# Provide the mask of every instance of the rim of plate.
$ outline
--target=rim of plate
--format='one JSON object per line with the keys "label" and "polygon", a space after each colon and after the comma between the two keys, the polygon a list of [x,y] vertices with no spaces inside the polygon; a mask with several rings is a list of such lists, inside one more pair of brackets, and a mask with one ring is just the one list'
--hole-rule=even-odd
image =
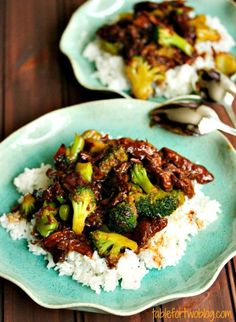
{"label": "rim of plate", "polygon": [[[190,297],[198,295],[204,292],[209,288],[210,288],[217,278],[223,268],[227,262],[231,260],[236,254],[236,248],[219,264],[215,272],[212,276],[210,280],[204,286],[198,290],[194,292],[179,292],[175,293],[153,300],[146,304],[140,305],[135,309],[127,310],[129,309],[118,310],[120,309],[112,309],[104,305],[101,305],[89,302],[85,303],[77,302],[72,302],[69,304],[48,304],[43,301],[35,294],[21,282],[7,274],[2,273],[0,272],[0,277],[1,277],[12,282],[19,287],[33,300],[38,304],[46,308],[53,309],[73,309],[86,308],[95,309],[100,311],[100,313],[104,312],[120,316],[127,316],[136,314],[141,312],[151,307],[182,298],[186,297]],[[123,98],[117,99],[111,99],[92,101],[61,108],[47,113],[41,116],[21,127],[15,131],[2,141],[0,143],[0,148],[2,144],[6,144],[25,128],[35,123],[39,120],[47,117],[53,114],[64,111],[64,109],[74,109],[83,107],[87,105],[95,105],[99,102],[108,104],[107,102],[116,101],[127,103],[127,99]],[[158,106],[159,104],[155,102],[146,101],[138,100],[134,100],[144,104],[146,109],[149,104],[150,109]],[[224,141],[225,140],[236,156],[236,150],[231,143],[221,132],[217,131]],[[150,111],[147,109],[147,113]],[[110,104],[112,106],[114,104]]]}
{"label": "rim of plate", "polygon": [[67,37],[67,35],[70,31],[71,27],[77,19],[77,16],[80,12],[82,8],[82,10],[92,5],[90,4],[97,1],[95,0],[88,0],[88,1],[84,3],[75,10],[71,16],[69,21],[65,29],[64,30],[59,43],[59,47],[61,51],[64,55],[66,55],[70,62],[76,78],[81,85],[87,89],[100,91],[111,92],[115,93],[125,98],[131,98],[132,100],[132,96],[125,92],[111,89],[101,84],[100,86],[93,86],[88,82],[84,82],[81,77],[81,71],[78,65],[78,64],[73,57],[73,55],[67,49],[65,46],[65,40]]}
{"label": "rim of plate", "polygon": [[236,254],[236,249],[221,263],[208,283],[197,291],[193,292],[174,293],[170,295],[162,297],[156,300],[151,301],[147,304],[141,305],[136,309],[128,310],[127,308],[126,310],[112,309],[106,306],[88,302],[87,303],[73,302],[69,304],[48,304],[42,301],[35,295],[22,283],[17,281],[18,280],[0,272],[0,277],[12,282],[19,287],[35,302],[41,306],[51,309],[70,309],[89,308],[96,309],[100,311],[100,313],[104,312],[120,316],[128,316],[140,313],[141,312],[154,306],[162,304],[176,300],[182,298],[196,296],[204,292],[211,287],[219,275],[221,271],[227,262],[231,260]]}

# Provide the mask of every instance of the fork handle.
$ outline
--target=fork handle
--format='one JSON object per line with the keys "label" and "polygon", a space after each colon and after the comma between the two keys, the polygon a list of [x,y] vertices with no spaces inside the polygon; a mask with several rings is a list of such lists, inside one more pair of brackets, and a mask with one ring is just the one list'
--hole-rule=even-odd
{"label": "fork handle", "polygon": [[236,127],[236,116],[233,109],[231,105],[225,104],[224,106],[227,113],[234,127],[235,129]]}
{"label": "fork handle", "polygon": [[221,130],[225,132],[226,133],[236,136],[236,128],[233,128],[227,125],[220,121],[216,120],[216,122],[215,122],[217,126],[218,130]]}
{"label": "fork handle", "polygon": [[233,92],[229,89],[228,89],[224,96],[224,98],[219,102],[222,104],[226,111],[234,127],[235,129],[236,127],[236,116],[232,106],[236,96],[236,92],[235,88]]}

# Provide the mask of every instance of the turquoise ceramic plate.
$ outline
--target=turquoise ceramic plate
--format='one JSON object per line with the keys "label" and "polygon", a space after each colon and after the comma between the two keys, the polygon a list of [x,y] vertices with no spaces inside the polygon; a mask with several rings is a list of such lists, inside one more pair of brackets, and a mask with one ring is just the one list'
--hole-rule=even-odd
{"label": "turquoise ceramic plate", "polygon": [[[86,59],[82,54],[84,49],[89,42],[94,39],[95,33],[98,28],[117,16],[121,12],[126,12],[132,8],[135,3],[140,2],[140,0],[115,0],[90,0],[76,10],[62,36],[60,44],[60,49],[70,60],[76,78],[84,87],[95,90],[112,91],[101,84],[99,80],[93,76],[96,67]],[[193,6],[197,12],[209,14],[213,16],[218,16],[232,36],[236,37],[235,31],[236,19],[236,7],[228,0],[190,0],[186,2]],[[124,97],[130,97],[129,93],[113,91]],[[236,48],[233,52],[236,53]]]}
{"label": "turquoise ceramic plate", "polygon": [[213,183],[204,186],[205,193],[221,202],[222,206],[222,213],[217,221],[201,232],[189,242],[186,254],[177,266],[167,268],[161,271],[153,270],[145,276],[140,289],[135,291],[123,290],[119,288],[111,294],[103,292],[99,295],[68,277],[59,277],[55,271],[47,270],[44,259],[28,252],[25,241],[12,241],[5,230],[0,227],[0,275],[18,285],[34,300],[41,305],[50,308],[76,308],[82,310],[103,311],[121,315],[130,315],[141,311],[152,306],[179,298],[196,295],[210,287],[227,261],[236,254],[236,205],[235,201],[236,169],[236,154],[232,147],[218,131],[209,135],[200,137],[181,137],[165,131],[157,127],[149,128],[148,111],[154,107],[155,103],[135,100],[117,99],[82,104],[58,110],[41,117],[17,131],[0,144],[0,167],[1,171],[0,190],[0,213],[8,212],[19,196],[12,185],[13,178],[27,167],[37,167],[43,162],[52,162],[52,156],[62,142],[69,144],[75,133],[93,128],[110,134],[114,137],[123,136],[148,140],[158,147],[167,146],[183,154],[194,161],[202,163],[214,173],[216,179]]}

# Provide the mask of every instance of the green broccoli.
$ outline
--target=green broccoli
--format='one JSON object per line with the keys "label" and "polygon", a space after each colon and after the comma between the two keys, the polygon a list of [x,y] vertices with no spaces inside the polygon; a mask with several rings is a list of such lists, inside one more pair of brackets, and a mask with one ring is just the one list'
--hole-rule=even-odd
{"label": "green broccoli", "polygon": [[109,261],[109,263],[114,265],[119,259],[123,251],[128,248],[129,249],[135,252],[137,251],[138,247],[137,243],[132,240],[131,240],[126,237],[116,233],[112,233],[97,230],[91,233],[91,235],[92,241],[95,247],[99,254],[100,255],[106,257]]}
{"label": "green broccoli", "polygon": [[45,206],[47,207],[42,207],[39,212],[36,216],[36,222],[35,227],[42,237],[47,237],[58,228],[58,222],[55,217],[55,216],[57,213],[57,209],[53,208],[49,206]]}
{"label": "green broccoli", "polygon": [[23,198],[22,202],[20,206],[20,213],[27,218],[28,217],[34,213],[36,204],[36,200],[32,194],[28,193]]}
{"label": "green broccoli", "polygon": [[157,189],[150,181],[147,174],[146,170],[143,166],[142,164],[137,164],[139,163],[135,164],[131,170],[131,181],[135,184],[141,187],[147,194],[152,193],[157,191]]}
{"label": "green broccoli", "polygon": [[169,216],[172,213],[181,205],[183,204],[184,200],[184,194],[182,191],[178,191],[174,190],[170,192],[167,192],[160,190],[156,195],[154,198],[154,212],[160,216],[161,217]]}
{"label": "green broccoli", "polygon": [[173,211],[177,209],[184,201],[184,196],[183,192],[174,190],[170,192],[166,192],[156,187],[151,183],[146,171],[142,164],[135,164],[131,170],[131,178],[132,182],[140,186],[144,190],[146,194],[139,194],[134,197],[138,215],[154,218],[158,215],[162,217],[170,215]]}
{"label": "green broccoli", "polygon": [[174,46],[178,48],[183,51],[186,55],[191,56],[192,56],[193,52],[193,48],[191,44],[189,43],[183,38],[173,31],[167,28],[161,27],[157,27],[158,41],[158,43],[162,46]]}
{"label": "green broccoli", "polygon": [[78,187],[75,193],[71,195],[71,199],[73,210],[73,215],[72,230],[78,235],[82,233],[84,229],[85,223],[86,218],[96,209],[96,201],[95,196],[93,192],[90,188],[83,186],[82,187]]}
{"label": "green broccoli", "polygon": [[75,171],[80,174],[83,179],[88,182],[90,182],[92,181],[93,169],[92,164],[91,162],[81,163],[79,162],[76,164]]}
{"label": "green broccoli", "polygon": [[174,190],[170,192],[166,192],[160,189],[155,193],[147,195],[145,195],[139,198],[136,202],[136,206],[138,214],[138,215],[146,217],[155,218],[158,216],[163,217],[168,216],[176,210],[184,201],[184,193],[181,191]]}
{"label": "green broccoli", "polygon": [[114,207],[113,207],[109,213],[108,220],[108,226],[110,230],[123,234],[132,231],[136,227],[137,223],[137,211],[135,205],[135,203],[133,203],[126,201],[122,201]]}
{"label": "green broccoli", "polygon": [[102,134],[99,132],[95,130],[86,130],[81,136],[85,139],[85,143],[86,151],[88,151],[90,153],[95,154],[99,153],[104,150],[107,146],[107,143],[104,142],[102,138],[103,138]]}
{"label": "green broccoli", "polygon": [[83,132],[81,136],[86,140],[92,138],[96,140],[101,140],[102,136],[102,134],[101,133],[97,131],[92,129],[93,130],[87,130]]}
{"label": "green broccoli", "polygon": [[77,158],[79,153],[83,150],[85,142],[83,137],[77,134],[75,134],[74,140],[71,146],[66,149],[66,155],[70,162],[75,162]]}
{"label": "green broccoli", "polygon": [[138,215],[142,217],[151,217],[149,218],[155,217],[154,212],[154,205],[151,201],[150,195],[146,195],[144,194],[137,199],[135,203]]}
{"label": "green broccoli", "polygon": [[131,195],[142,194],[143,194],[143,192],[142,188],[138,185],[131,182],[129,182],[129,190]]}
{"label": "green broccoli", "polygon": [[116,166],[120,163],[124,162],[128,160],[128,158],[127,154],[122,146],[116,146],[109,149],[109,150],[106,157],[105,157],[99,165],[99,167],[100,171],[106,175],[110,172],[110,170]]}

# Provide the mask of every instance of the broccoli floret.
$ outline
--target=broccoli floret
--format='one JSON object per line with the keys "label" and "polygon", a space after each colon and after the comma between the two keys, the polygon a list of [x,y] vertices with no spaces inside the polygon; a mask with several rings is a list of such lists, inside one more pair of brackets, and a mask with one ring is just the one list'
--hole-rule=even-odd
{"label": "broccoli floret", "polygon": [[87,130],[83,132],[81,136],[86,140],[90,138],[92,138],[96,140],[100,141],[102,137],[102,134],[99,132],[93,129],[89,129],[91,130]]}
{"label": "broccoli floret", "polygon": [[159,197],[157,194],[157,198],[156,196],[154,203],[154,207],[153,211],[154,215],[157,214],[161,217],[169,216],[170,215],[178,208],[179,204],[179,202],[177,196],[176,197],[175,193],[166,193],[168,194]]}
{"label": "broccoli floret", "polygon": [[107,146],[107,143],[106,143],[102,140],[103,136],[101,133],[95,130],[86,130],[81,136],[84,138],[85,142],[85,147],[86,151],[88,151],[93,154],[99,153],[104,150]]}
{"label": "broccoli floret", "polygon": [[112,148],[108,151],[107,155],[99,165],[99,170],[106,175],[110,172],[110,170],[116,166],[120,163],[124,162],[128,160],[128,158],[127,154],[122,146],[117,146]]}
{"label": "broccoli floret", "polygon": [[100,256],[103,256],[108,258],[110,264],[116,264],[119,259],[123,251],[127,248],[133,251],[137,251],[138,247],[137,243],[132,240],[131,240],[126,237],[116,233],[111,233],[97,230],[91,233],[92,241],[94,245]]}
{"label": "broccoli floret", "polygon": [[164,217],[169,215],[181,205],[184,201],[184,196],[183,192],[174,190],[170,192],[166,192],[155,186],[151,183],[149,179],[145,168],[140,164],[135,164],[131,170],[131,178],[132,182],[140,186],[144,190],[146,194],[137,194],[134,197],[138,215],[154,218],[158,216]]}
{"label": "broccoli floret", "polygon": [[184,195],[182,191],[178,191],[174,190],[170,192],[166,192],[162,190],[159,190],[158,192],[140,197],[136,202],[136,206],[138,214],[138,215],[151,218],[155,218],[158,216],[163,217],[168,216],[174,212],[179,206],[183,204],[184,200]]}
{"label": "broccoli floret", "polygon": [[20,213],[27,218],[28,217],[33,214],[34,210],[35,212],[36,200],[32,194],[26,194],[23,198],[22,202],[20,206]]}
{"label": "broccoli floret", "polygon": [[75,162],[77,158],[79,153],[83,150],[85,142],[83,137],[77,134],[75,134],[74,140],[72,144],[69,148],[66,149],[66,155],[70,162]]}
{"label": "broccoli floret", "polygon": [[110,230],[123,234],[131,231],[136,227],[137,223],[137,213],[136,209],[135,204],[127,201],[122,201],[114,207],[113,207],[109,213],[108,226]]}
{"label": "broccoli floret", "polygon": [[154,206],[152,202],[151,201],[150,195],[142,195],[141,197],[137,199],[135,203],[138,215],[144,217],[155,217],[154,214]]}
{"label": "broccoli floret", "polygon": [[143,194],[143,192],[142,188],[138,185],[131,182],[129,182],[129,190],[131,195],[138,195]]}
{"label": "broccoli floret", "polygon": [[133,183],[139,185],[147,194],[152,193],[157,191],[157,189],[150,181],[147,174],[146,169],[141,165],[143,164],[134,164],[134,165],[131,170],[131,179]]}
{"label": "broccoli floret", "polygon": [[193,48],[191,44],[189,43],[183,38],[173,31],[167,28],[162,27],[158,27],[158,43],[163,46],[174,46],[178,48],[183,51],[186,55],[191,56],[192,56],[193,52]]}
{"label": "broccoli floret", "polygon": [[96,201],[95,196],[93,192],[90,188],[86,187],[78,187],[75,193],[71,196],[71,200],[73,209],[73,213],[72,230],[78,235],[82,233],[85,225],[85,221],[88,216],[95,210],[96,206]]}
{"label": "broccoli floret", "polygon": [[79,173],[84,180],[88,182],[91,182],[92,180],[93,170],[92,163],[90,162],[82,163],[78,162],[75,169],[77,173]]}
{"label": "broccoli floret", "polygon": [[160,81],[164,80],[164,76],[161,72],[160,68],[156,66],[157,67],[153,67],[146,61],[141,57],[139,57],[135,56],[126,67],[126,74],[131,84],[132,92],[135,97],[139,99],[146,99],[151,95],[152,95],[154,90],[153,85],[154,82],[159,80]]}
{"label": "broccoli floret", "polygon": [[36,217],[36,223],[35,227],[42,237],[47,237],[58,228],[58,222],[55,217],[55,216],[57,213],[57,209],[53,208],[49,206],[45,206],[47,207],[42,207]]}
{"label": "broccoli floret", "polygon": [[116,160],[120,162],[124,162],[128,160],[128,157],[126,152],[122,146],[117,146],[113,148],[112,151],[113,154]]}

